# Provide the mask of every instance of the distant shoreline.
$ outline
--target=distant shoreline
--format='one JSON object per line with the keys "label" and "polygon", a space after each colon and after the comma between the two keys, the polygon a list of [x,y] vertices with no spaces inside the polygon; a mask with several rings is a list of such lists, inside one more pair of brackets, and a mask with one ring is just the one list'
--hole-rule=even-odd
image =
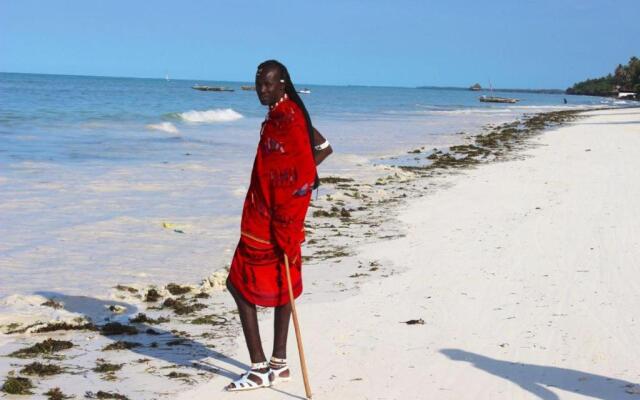
{"label": "distant shoreline", "polygon": [[[504,92],[527,93],[552,94],[567,94],[565,90],[557,89],[527,89],[497,88],[493,88],[492,91],[495,92]],[[428,86],[418,86],[417,89],[428,89],[451,90],[455,90],[470,91],[469,87],[450,87]],[[482,88],[477,92],[488,91],[491,89],[486,88]]]}
{"label": "distant shoreline", "polygon": [[[323,84],[299,82],[295,85],[301,87],[307,86],[334,87],[362,87],[385,88],[420,89],[452,90],[469,91],[469,87],[447,86],[434,86],[426,85],[422,86],[388,85],[343,84]],[[29,72],[0,71],[0,74],[15,75],[57,76],[68,77],[108,79],[125,79],[166,81],[166,77],[147,77],[125,76],[87,75],[75,74]],[[498,92],[514,92],[529,93],[552,94],[566,94],[565,90],[557,89],[495,89],[494,87],[493,91]],[[235,84],[253,84],[252,81],[221,80],[206,78],[181,78],[171,78],[170,81],[201,82],[215,82]],[[489,90],[482,87],[481,91]]]}

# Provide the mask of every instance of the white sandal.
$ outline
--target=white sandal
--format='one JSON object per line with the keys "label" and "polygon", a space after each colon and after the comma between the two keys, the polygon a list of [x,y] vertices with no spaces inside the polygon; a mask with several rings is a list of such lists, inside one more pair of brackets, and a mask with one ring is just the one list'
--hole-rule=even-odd
{"label": "white sandal", "polygon": [[[290,371],[286,359],[282,359],[278,358],[272,356],[269,365],[270,370],[269,374],[269,378],[272,386],[279,383],[291,381]],[[289,371],[289,376],[282,377],[281,374],[286,371]]]}
{"label": "white sandal", "polygon": [[[271,385],[270,376],[271,369],[263,373],[257,371],[266,368],[270,366],[266,361],[259,363],[252,363],[251,369],[242,374],[239,379],[235,380],[225,387],[226,391],[230,392],[251,390],[268,387]],[[248,378],[252,375],[262,380],[260,384]],[[235,387],[229,387],[232,383]]]}

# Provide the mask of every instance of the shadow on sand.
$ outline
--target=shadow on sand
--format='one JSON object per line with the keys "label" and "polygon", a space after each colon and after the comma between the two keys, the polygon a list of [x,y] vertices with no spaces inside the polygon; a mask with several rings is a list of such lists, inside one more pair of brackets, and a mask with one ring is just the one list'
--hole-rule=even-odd
{"label": "shadow on sand", "polygon": [[[227,378],[231,380],[238,378],[239,374],[229,369],[230,365],[243,371],[248,370],[250,366],[233,358],[227,356],[195,340],[175,335],[171,332],[160,328],[156,325],[149,325],[142,323],[131,324],[136,326],[140,333],[136,335],[104,335],[113,341],[124,340],[139,342],[142,346],[132,348],[127,350],[148,358],[162,360],[180,366],[210,372]],[[65,310],[83,315],[97,326],[113,321],[126,323],[140,311],[137,306],[124,302],[112,300],[107,301],[85,296],[75,296],[54,292],[37,292],[36,294],[61,302]],[[268,389],[278,392],[284,396],[304,400],[304,398],[278,388],[272,387]],[[124,307],[125,311],[114,318],[114,313],[108,309],[113,305]],[[218,388],[222,391],[227,382],[221,382]],[[154,342],[158,343],[157,348],[149,345]],[[212,325],[211,329],[214,334],[217,327]],[[154,334],[147,333],[148,328],[152,330]],[[172,342],[177,342],[177,345],[168,345]],[[213,388],[212,394],[216,392]]]}
{"label": "shadow on sand", "polygon": [[564,391],[576,393],[602,400],[615,400],[640,398],[640,388],[637,384],[627,381],[570,369],[498,360],[477,354],[457,349],[442,349],[441,352],[452,360],[469,362],[475,367],[483,370],[488,373],[511,381],[527,391],[544,400],[557,400],[561,398],[548,388],[556,388]]}
{"label": "shadow on sand", "polygon": [[[104,335],[113,341],[124,340],[139,342],[142,346],[132,348],[127,350],[149,358],[162,360],[179,366],[193,368],[217,374],[232,379],[237,378],[238,374],[229,370],[228,366],[234,366],[243,370],[250,368],[246,364],[225,355],[191,339],[175,335],[171,332],[162,329],[157,325],[149,325],[142,323],[132,324],[137,327],[140,333],[136,335]],[[54,292],[39,292],[35,294],[61,302],[65,310],[83,315],[97,326],[102,325],[110,321],[116,321],[128,324],[129,318],[133,318],[139,311],[137,306],[123,302],[102,300],[85,296],[75,296]],[[124,307],[125,311],[114,318],[114,314],[108,308],[113,305]],[[154,341],[158,347],[150,346]],[[212,325],[211,330],[215,331],[216,327]],[[152,334],[146,332],[156,332]]]}

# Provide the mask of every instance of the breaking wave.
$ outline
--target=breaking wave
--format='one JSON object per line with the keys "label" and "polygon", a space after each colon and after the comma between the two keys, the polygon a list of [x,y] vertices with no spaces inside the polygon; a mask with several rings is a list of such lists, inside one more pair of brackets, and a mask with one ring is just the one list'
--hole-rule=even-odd
{"label": "breaking wave", "polygon": [[152,130],[164,131],[162,132],[164,132],[176,134],[180,132],[179,131],[175,125],[173,123],[169,122],[161,122],[163,123],[154,124],[150,124],[145,127]]}
{"label": "breaking wave", "polygon": [[183,120],[190,123],[204,123],[225,122],[234,121],[243,118],[243,115],[230,108],[224,109],[214,109],[202,111],[193,110],[177,114],[178,117]]}

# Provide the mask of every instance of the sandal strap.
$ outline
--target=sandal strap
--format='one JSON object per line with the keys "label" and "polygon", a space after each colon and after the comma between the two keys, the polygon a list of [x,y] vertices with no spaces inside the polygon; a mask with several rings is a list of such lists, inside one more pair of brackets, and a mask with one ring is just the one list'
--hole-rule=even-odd
{"label": "sandal strap", "polygon": [[263,361],[265,362],[253,363],[251,365],[251,370],[258,370],[268,368],[269,365],[267,361]]}
{"label": "sandal strap", "polygon": [[286,365],[287,363],[287,359],[284,359],[271,356],[270,363],[276,365]]}
{"label": "sandal strap", "polygon": [[[232,382],[235,387],[227,390],[234,391],[240,391],[250,389],[254,389],[262,387],[266,387],[270,386],[269,372],[261,373],[253,370],[249,370],[244,373],[237,379]],[[262,383],[260,385],[248,377],[253,375],[261,379]],[[255,363],[258,364],[263,364],[261,363]]]}

